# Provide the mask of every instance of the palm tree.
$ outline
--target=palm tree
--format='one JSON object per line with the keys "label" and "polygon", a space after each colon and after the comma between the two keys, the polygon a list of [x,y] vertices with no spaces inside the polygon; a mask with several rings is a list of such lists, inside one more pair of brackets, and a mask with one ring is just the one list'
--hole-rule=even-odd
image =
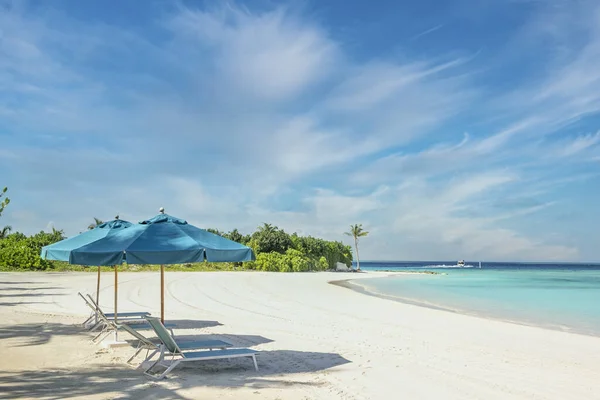
{"label": "palm tree", "polygon": [[0,239],[2,239],[6,238],[11,231],[12,231],[12,227],[10,226],[6,226],[0,230]]}
{"label": "palm tree", "polygon": [[100,225],[104,222],[103,221],[95,217],[94,218],[94,223],[88,225],[88,230],[91,230]]}
{"label": "palm tree", "polygon": [[273,224],[265,223],[261,227],[260,226],[258,230],[265,233],[272,233],[276,232],[278,228],[277,227],[272,225]]}
{"label": "palm tree", "polygon": [[354,242],[356,251],[357,269],[357,271],[360,271],[360,265],[358,247],[358,242],[360,237],[364,237],[368,235],[369,231],[364,231],[361,224],[350,225],[350,230],[349,232],[345,232],[345,235],[351,236],[354,238]]}
{"label": "palm tree", "polygon": [[[0,201],[0,215],[1,215],[5,207],[10,203],[10,199],[6,197],[4,199]],[[8,190],[7,187],[4,187],[0,193],[0,198],[2,198]]]}

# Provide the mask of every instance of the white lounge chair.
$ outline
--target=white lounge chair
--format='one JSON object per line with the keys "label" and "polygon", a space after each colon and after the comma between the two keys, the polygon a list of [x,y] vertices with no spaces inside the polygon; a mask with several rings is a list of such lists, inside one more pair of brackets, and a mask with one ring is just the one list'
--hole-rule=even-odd
{"label": "white lounge chair", "polygon": [[[87,298],[78,291],[78,294],[92,311],[90,316],[84,321],[83,326],[93,331],[94,330],[102,324],[97,314],[102,313],[107,319],[114,319],[114,313],[104,313],[88,293]],[[146,316],[151,316],[150,312],[127,312],[123,313],[117,313],[118,318],[117,323],[121,323],[125,321],[131,321],[143,323],[147,322],[142,318]]]}
{"label": "white lounge chair", "polygon": [[[116,338],[116,333],[120,327],[124,325],[133,324],[139,327],[145,326],[151,328],[147,320],[141,318],[125,319],[118,319],[116,324],[113,320],[109,320],[99,307],[97,308],[98,314],[98,323],[96,326],[101,326],[102,330],[91,340],[95,343],[99,343],[107,336],[112,332],[114,332]],[[176,326],[176,324],[167,324],[166,326],[170,329],[172,334],[172,328]],[[92,330],[92,331],[96,329],[95,326]],[[118,313],[118,318],[120,315]],[[146,317],[150,317],[149,315]]]}
{"label": "white lounge chair", "polygon": [[[185,362],[202,361],[216,359],[228,359],[242,357],[251,357],[256,371],[258,371],[258,367],[256,357],[258,351],[246,348],[236,348],[207,351],[200,351],[184,352],[182,348],[169,333],[158,317],[146,317],[145,318],[154,330],[161,342],[159,358],[144,371],[145,374],[155,379],[162,379],[180,363]],[[157,366],[166,368],[161,374],[154,374],[150,371]],[[171,360],[165,362],[165,356],[171,356]],[[181,357],[176,359],[175,357]]]}
{"label": "white lounge chair", "polygon": [[[119,326],[119,328],[124,330],[133,336],[138,342],[135,353],[126,361],[129,363],[143,350],[147,350],[146,356],[142,363],[150,359],[157,353],[161,351],[162,342],[160,340],[156,343],[150,339],[147,338],[131,326],[124,324]],[[224,349],[232,346],[231,344],[220,340],[201,340],[197,341],[183,341],[178,344],[181,350],[215,349]],[[152,349],[153,353],[149,353]]]}

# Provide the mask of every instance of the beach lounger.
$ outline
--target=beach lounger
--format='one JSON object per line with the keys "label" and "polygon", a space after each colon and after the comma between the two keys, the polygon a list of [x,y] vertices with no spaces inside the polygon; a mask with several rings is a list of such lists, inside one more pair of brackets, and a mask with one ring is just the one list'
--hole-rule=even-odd
{"label": "beach lounger", "polygon": [[[119,327],[127,332],[137,339],[138,342],[136,352],[126,361],[129,363],[143,350],[147,350],[146,356],[142,363],[150,359],[157,353],[161,351],[162,342],[158,339],[157,343],[146,337],[132,327],[127,325],[120,325]],[[183,341],[178,344],[181,350],[217,349],[224,349],[232,346],[231,344],[220,340],[200,340],[196,341]]]}
{"label": "beach lounger", "polygon": [[[162,342],[159,353],[159,358],[144,371],[145,374],[156,379],[162,379],[171,371],[182,362],[189,362],[210,360],[217,359],[228,359],[242,357],[251,357],[257,372],[258,368],[256,357],[258,351],[246,348],[232,348],[219,350],[183,352],[182,344],[178,344],[175,340],[169,333],[158,317],[145,317],[156,333],[158,338]],[[158,366],[165,368],[164,372],[158,374],[154,374],[150,371]],[[164,360],[166,355],[172,358],[168,361]]]}
{"label": "beach lounger", "polygon": [[[98,315],[99,321],[97,325],[102,326],[102,330],[91,340],[95,343],[99,343],[107,336],[112,332],[117,332],[120,327],[124,325],[133,324],[138,327],[144,327],[151,328],[148,322],[144,319],[139,318],[133,319],[123,319],[125,320],[118,319],[116,324],[113,320],[108,319],[106,315],[98,307]],[[166,328],[167,326],[173,335],[172,328],[176,326],[176,324],[166,324]]]}
{"label": "beach lounger", "polygon": [[[98,316],[99,312],[102,312],[105,317],[109,319],[114,319],[114,313],[103,313],[99,306],[95,302],[88,293],[88,299],[79,292],[77,293],[84,301],[92,311],[91,315],[86,319],[82,325],[87,328],[93,331],[98,328],[101,324],[100,320]],[[148,312],[127,312],[123,313],[118,313],[118,318],[117,323],[130,320],[134,321],[138,321],[141,323],[146,323],[143,317],[152,315]]]}

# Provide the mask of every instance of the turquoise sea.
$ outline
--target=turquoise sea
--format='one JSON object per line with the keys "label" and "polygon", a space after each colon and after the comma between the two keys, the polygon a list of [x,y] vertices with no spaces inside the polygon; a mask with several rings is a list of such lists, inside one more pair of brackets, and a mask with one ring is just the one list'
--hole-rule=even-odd
{"label": "turquoise sea", "polygon": [[469,314],[585,334],[600,336],[600,265],[584,264],[485,263],[479,269],[479,262],[466,262],[466,268],[456,268],[456,262],[361,262],[361,270],[416,271],[434,271],[440,274],[418,274],[368,279],[353,282],[372,294],[384,296],[399,301]]}

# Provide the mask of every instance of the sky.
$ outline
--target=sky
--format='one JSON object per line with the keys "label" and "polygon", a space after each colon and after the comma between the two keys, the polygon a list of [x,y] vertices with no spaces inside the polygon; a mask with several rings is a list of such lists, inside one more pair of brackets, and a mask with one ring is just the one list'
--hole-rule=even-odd
{"label": "sky", "polygon": [[0,186],[8,186],[11,201],[0,222],[28,235],[54,227],[71,236],[86,229],[95,216],[106,221],[116,216],[135,222],[155,216],[160,208],[199,227],[250,232],[266,221],[290,232],[353,243],[343,233],[358,222],[370,233],[360,241],[361,260],[600,261],[600,7],[597,0],[502,0],[344,1],[340,0],[272,1],[147,1],[87,0],[22,1],[0,0]]}

